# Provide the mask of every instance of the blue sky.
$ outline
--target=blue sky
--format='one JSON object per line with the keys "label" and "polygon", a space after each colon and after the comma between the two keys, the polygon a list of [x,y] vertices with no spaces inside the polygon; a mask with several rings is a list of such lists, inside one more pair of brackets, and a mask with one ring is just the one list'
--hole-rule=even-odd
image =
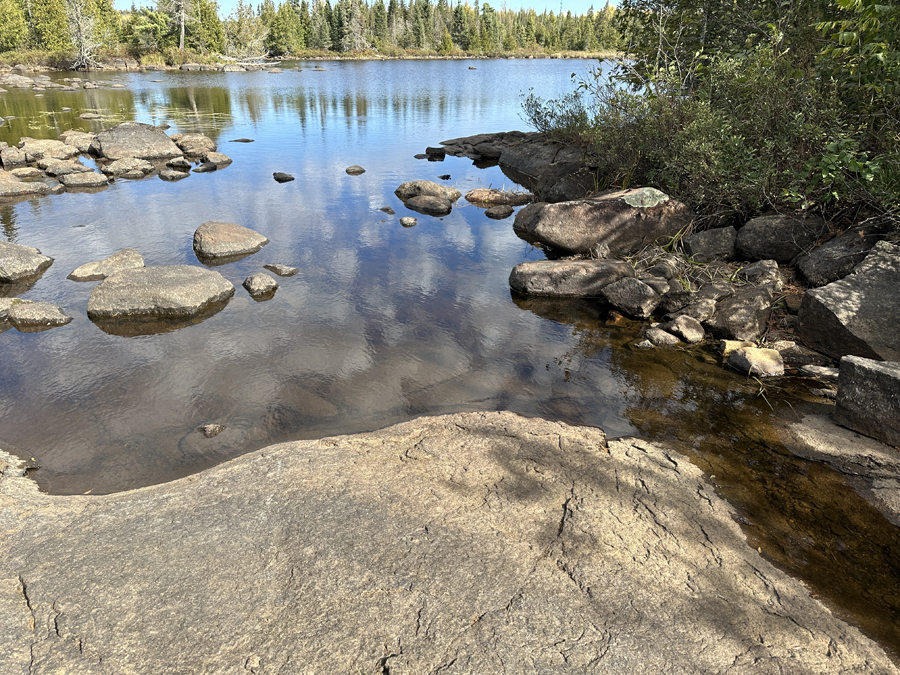
{"label": "blue sky", "polygon": [[[517,11],[524,8],[532,8],[539,13],[545,10],[559,13],[561,6],[564,12],[570,11],[574,14],[584,14],[592,5],[595,10],[602,9],[605,4],[605,0],[566,0],[562,3],[543,0],[533,2],[512,0],[505,2],[498,0],[494,2],[487,0],[495,9],[499,9],[505,5],[507,9]],[[237,0],[218,0],[220,11],[220,16],[224,17],[231,13],[237,4]],[[130,9],[133,0],[114,0],[115,8],[121,10]],[[134,0],[135,5],[156,6],[154,0]],[[260,0],[250,0],[255,7]],[[456,0],[452,0],[452,4],[456,5]],[[276,6],[280,0],[275,0]],[[370,5],[372,0],[367,0]],[[468,3],[473,5],[473,0]],[[331,0],[333,5],[335,0]]]}

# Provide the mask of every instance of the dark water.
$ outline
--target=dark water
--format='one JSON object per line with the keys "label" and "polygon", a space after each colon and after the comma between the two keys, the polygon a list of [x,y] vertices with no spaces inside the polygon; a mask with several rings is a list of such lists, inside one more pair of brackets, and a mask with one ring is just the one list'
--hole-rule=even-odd
{"label": "dark water", "polygon": [[[479,169],[463,158],[434,163],[412,158],[444,138],[526,127],[519,115],[521,93],[557,96],[571,89],[570,74],[586,72],[590,61],[512,61],[332,62],[321,73],[304,63],[302,72],[92,74],[127,86],[69,93],[12,90],[0,96],[0,116],[19,116],[0,128],[0,139],[14,144],[21,136],[54,137],[67,128],[96,130],[130,118],[208,134],[235,162],[224,170],[168,184],[156,178],[117,182],[97,194],[66,194],[0,206],[4,237],[40,249],[56,262],[22,297],[59,303],[75,320],[68,326],[32,335],[9,330],[0,336],[0,439],[41,464],[33,476],[54,494],[112,492],[173,479],[274,442],[375,429],[422,414],[501,409],[602,427],[611,436],[638,434],[675,443],[699,464],[739,510],[752,543],[888,648],[900,653],[900,539],[895,528],[824,466],[794,458],[775,439],[766,422],[771,414],[821,413],[825,407],[804,401],[803,389],[760,391],[759,385],[724,370],[713,355],[700,349],[646,352],[632,348],[640,324],[608,321],[606,310],[593,302],[549,302],[510,297],[508,273],[515,264],[544,256],[514,236],[510,220],[496,222],[463,201],[444,219],[409,213],[392,192],[403,181],[451,174],[447,183],[464,193],[475,187],[515,188],[498,168]],[[85,309],[93,284],[65,280],[72,269],[127,247],[138,248],[148,265],[199,264],[191,248],[192,231],[207,219],[234,222],[263,232],[272,242],[252,257],[216,268],[237,287],[225,309],[195,326],[155,335],[124,337],[105,332],[87,320]],[[283,280],[273,299],[257,304],[240,286],[267,262],[299,266],[300,274]],[[196,428],[205,423],[225,424],[225,432],[208,440]],[[278,185],[271,178],[273,171],[292,173],[297,181]],[[418,226],[403,229],[397,220],[404,215],[418,216]],[[356,163],[367,169],[363,176],[350,177],[343,170]],[[103,113],[101,123],[76,119],[86,111]],[[245,136],[255,143],[229,143]]]}

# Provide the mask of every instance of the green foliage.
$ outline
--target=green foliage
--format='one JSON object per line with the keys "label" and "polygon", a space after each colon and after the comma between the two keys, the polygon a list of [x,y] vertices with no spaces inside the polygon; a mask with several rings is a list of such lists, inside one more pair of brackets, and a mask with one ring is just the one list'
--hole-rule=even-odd
{"label": "green foliage", "polygon": [[169,47],[174,47],[177,43],[177,37],[174,31],[174,26],[166,13],[142,7],[139,11],[131,14],[124,27],[124,32],[130,48],[136,56],[142,56],[150,53],[159,52]]}
{"label": "green foliage", "polygon": [[59,51],[71,49],[72,45],[68,31],[68,23],[66,15],[64,0],[43,0],[31,4],[31,18],[30,25],[32,33],[32,41],[35,47],[51,51]]}
{"label": "green foliage", "polygon": [[186,27],[186,43],[187,47],[201,53],[225,53],[225,37],[224,26],[218,15],[218,4],[213,0],[194,0],[192,16]]}
{"label": "green foliage", "polygon": [[23,10],[16,0],[0,0],[0,17],[4,17],[0,23],[0,52],[18,49],[24,46],[28,38],[29,31]]}

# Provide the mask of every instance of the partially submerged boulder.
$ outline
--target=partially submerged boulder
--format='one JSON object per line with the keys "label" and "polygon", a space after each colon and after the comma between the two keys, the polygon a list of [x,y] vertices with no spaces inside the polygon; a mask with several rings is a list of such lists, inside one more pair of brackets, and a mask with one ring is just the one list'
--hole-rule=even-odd
{"label": "partially submerged boulder", "polygon": [[278,287],[277,281],[271,276],[264,273],[260,272],[246,278],[242,285],[254,299],[268,299],[274,294]]}
{"label": "partially submerged boulder", "polygon": [[74,173],[83,173],[92,171],[92,169],[75,160],[64,160],[49,158],[51,159],[42,159],[37,162],[37,167],[45,172],[47,176],[57,177]]}
{"label": "partially submerged boulder", "polygon": [[424,180],[416,180],[403,183],[395,190],[395,195],[403,201],[406,202],[415,197],[422,196],[432,196],[448,202],[452,204],[462,196],[460,192],[454,188],[441,185],[432,181]]}
{"label": "partially submerged boulder", "polygon": [[633,277],[625,277],[603,288],[602,295],[611,305],[637,318],[649,318],[660,302],[660,295],[648,285]]}
{"label": "partially submerged boulder", "polygon": [[478,206],[488,206],[503,205],[518,206],[530,203],[534,197],[530,193],[507,191],[503,191],[491,188],[478,188],[470,191],[465,194],[465,200]]}
{"label": "partially submerged boulder", "polygon": [[896,328],[900,313],[900,247],[880,240],[873,248],[866,258],[854,268],[853,272],[842,279],[805,292],[798,316],[798,333],[802,341],[811,348],[835,358],[851,355],[877,360],[900,361],[900,331]]}
{"label": "partially submerged boulder", "polygon": [[129,176],[135,174],[146,175],[154,171],[154,166],[149,162],[145,160],[137,158],[124,158],[112,162],[101,167],[101,171],[105,174],[115,176]]}
{"label": "partially submerged boulder", "polygon": [[193,238],[193,248],[198,257],[202,259],[232,258],[251,254],[256,252],[269,242],[267,238],[254,230],[236,224],[216,221],[207,221],[199,226],[195,231]]}
{"label": "partially submerged boulder", "polygon": [[538,243],[569,254],[587,254],[594,246],[607,245],[612,257],[628,256],[661,238],[674,236],[692,221],[694,213],[686,206],[652,187],[609,192],[594,198],[555,204],[537,203],[526,206],[515,216],[514,229],[517,235],[530,243]]}
{"label": "partially submerged boulder", "polygon": [[217,151],[217,145],[212,139],[204,135],[197,133],[179,133],[168,136],[182,152],[187,155],[198,156]]}
{"label": "partially submerged boulder", "polygon": [[625,262],[610,260],[552,260],[523,262],[514,267],[509,278],[510,288],[519,294],[546,297],[596,297],[601,296],[603,288],[621,279],[634,276],[633,268]]}
{"label": "partially submerged boulder", "polygon": [[128,157],[143,159],[163,159],[180,156],[184,153],[160,128],[152,125],[136,122],[123,122],[111,128],[98,133],[91,143],[90,150],[92,155],[111,160],[116,160]]}
{"label": "partially submerged boulder", "polygon": [[25,137],[21,139],[18,146],[25,154],[26,163],[31,163],[36,162],[41,159],[70,159],[80,153],[78,149],[61,141],[53,139],[34,139]]}
{"label": "partially submerged boulder", "polygon": [[67,174],[59,177],[59,181],[67,188],[92,188],[105,187],[109,182],[107,177],[100,173],[93,171]]}
{"label": "partially submerged boulder", "polygon": [[438,217],[448,215],[452,210],[452,203],[449,201],[436,196],[428,195],[419,195],[408,199],[403,203],[407,208],[424,214]]}
{"label": "partially submerged boulder", "polygon": [[12,283],[35,276],[41,273],[52,264],[53,258],[42,255],[39,249],[9,242],[0,241],[0,283]]}
{"label": "partially submerged boulder", "polygon": [[834,417],[837,423],[893,446],[900,448],[900,363],[894,362],[885,363],[855,356],[846,356],[840,360],[837,400]]}
{"label": "partially submerged boulder", "polygon": [[39,181],[24,181],[7,171],[0,170],[0,198],[5,197],[17,197],[31,195],[44,195],[49,193],[51,188],[46,183]]}
{"label": "partially submerged boulder", "polygon": [[777,350],[753,347],[741,347],[731,352],[727,359],[727,366],[745,375],[761,377],[776,377],[784,375],[784,366],[781,355]]}
{"label": "partially submerged boulder", "polygon": [[21,332],[38,332],[70,323],[73,319],[69,316],[57,305],[46,302],[29,302],[12,305],[8,310],[6,320],[14,327]]}
{"label": "partially submerged boulder", "polygon": [[144,268],[144,259],[136,249],[123,249],[103,260],[87,263],[79,267],[68,275],[68,279],[81,282],[102,280],[118,272],[128,269]]}

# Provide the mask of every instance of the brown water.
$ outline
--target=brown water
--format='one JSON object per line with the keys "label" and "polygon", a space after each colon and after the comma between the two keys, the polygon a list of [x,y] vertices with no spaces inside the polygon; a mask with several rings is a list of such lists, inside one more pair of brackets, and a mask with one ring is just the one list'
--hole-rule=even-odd
{"label": "brown water", "polygon": [[[60,303],[75,320],[65,327],[34,334],[0,333],[0,442],[34,458],[41,468],[32,474],[44,489],[58,494],[111,492],[171,480],[274,442],[375,429],[422,414],[500,409],[601,427],[611,436],[634,434],[672,442],[702,467],[737,510],[752,544],[885,646],[900,654],[900,542],[897,529],[854,493],[833,470],[789,455],[766,421],[771,417],[826,411],[799,385],[767,388],[722,369],[717,357],[703,349],[637,350],[633,346],[641,324],[612,321],[597,302],[529,300],[510,296],[507,277],[514,264],[544,256],[514,236],[510,220],[497,222],[462,201],[442,220],[408,212],[392,192],[403,181],[427,177],[465,191],[481,186],[514,187],[498,168],[477,169],[461,158],[432,164],[412,158],[425,147],[454,136],[519,128],[519,92],[531,87],[549,97],[569,89],[569,74],[588,63],[545,61],[479,61],[477,72],[457,61],[326,64],[326,72],[99,74],[128,86],[74,93],[13,91],[0,95],[0,115],[19,117],[0,129],[0,139],[15,143],[21,135],[53,137],[66,128],[94,129],[125,119],[171,124],[174,131],[203,131],[235,160],[228,169],[170,184],[159,180],[119,181],[97,194],[69,194],[0,205],[0,222],[7,240],[38,247],[56,262],[31,288],[0,289],[0,293]],[[206,219],[231,221],[256,229],[272,240],[260,253],[216,269],[237,287],[236,295],[222,310],[191,327],[130,338],[89,322],[84,311],[93,285],[65,280],[74,268],[127,247],[137,247],[149,265],[199,263],[190,247],[193,230]],[[242,280],[271,262],[298,266],[301,274],[282,280],[273,299],[257,304],[241,287]],[[197,429],[205,423],[222,423],[226,431],[208,440]],[[291,172],[298,180],[281,185],[270,178],[273,171]],[[76,119],[88,109],[107,116],[101,123]],[[397,221],[403,214],[419,217],[418,226],[404,229]],[[353,163],[367,171],[356,178],[343,173]],[[227,142],[241,137],[254,138],[251,144]]]}

